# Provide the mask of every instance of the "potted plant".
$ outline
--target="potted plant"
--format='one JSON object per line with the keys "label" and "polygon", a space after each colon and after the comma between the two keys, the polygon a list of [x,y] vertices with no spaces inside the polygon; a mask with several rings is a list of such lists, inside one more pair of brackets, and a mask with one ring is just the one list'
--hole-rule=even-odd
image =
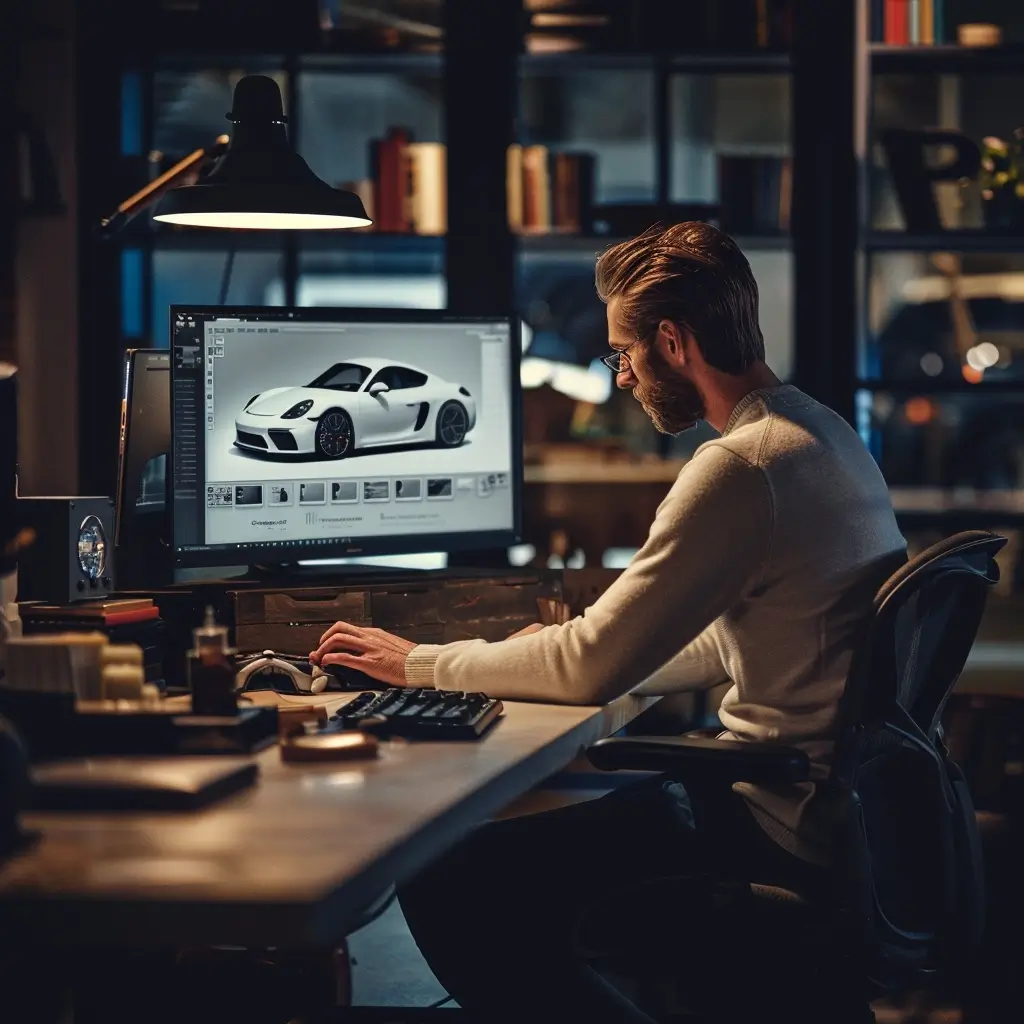
{"label": "potted plant", "polygon": [[982,141],[982,156],[979,182],[981,189],[983,215],[986,228],[999,230],[1018,229],[1024,226],[1024,191],[1022,141],[1024,137],[1024,129],[1019,128],[1014,131],[1012,141],[1008,142],[992,136],[985,137]]}

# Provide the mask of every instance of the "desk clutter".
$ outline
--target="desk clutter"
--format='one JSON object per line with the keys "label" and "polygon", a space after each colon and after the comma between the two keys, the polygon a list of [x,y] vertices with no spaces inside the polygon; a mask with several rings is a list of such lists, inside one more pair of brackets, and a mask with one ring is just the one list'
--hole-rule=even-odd
{"label": "desk clutter", "polygon": [[191,703],[163,699],[157,686],[145,681],[144,650],[137,644],[115,644],[101,631],[46,633],[11,638],[6,645],[6,673],[0,686],[0,713],[12,720],[24,739],[32,762],[96,755],[249,755],[275,741],[278,729],[276,708],[239,706],[234,694],[235,674],[225,629],[214,622],[211,608],[203,625],[194,630],[193,646],[188,653],[189,675],[194,687]]}
{"label": "desk clutter", "polygon": [[41,602],[22,602],[18,608],[25,636],[77,633],[102,633],[113,645],[135,644],[142,650],[142,663],[145,682],[164,689],[165,625],[154,599],[146,597],[83,602],[67,605],[54,605]]}

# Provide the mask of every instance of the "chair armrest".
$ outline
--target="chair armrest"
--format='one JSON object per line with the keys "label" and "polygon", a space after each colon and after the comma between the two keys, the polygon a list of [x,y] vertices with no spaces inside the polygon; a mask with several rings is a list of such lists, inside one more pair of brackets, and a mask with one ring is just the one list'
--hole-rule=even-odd
{"label": "chair armrest", "polygon": [[642,736],[605,738],[588,748],[587,755],[592,764],[600,770],[635,770],[664,773],[684,783],[690,776],[704,785],[710,783],[729,784],[744,782],[772,785],[805,781],[809,776],[810,763],[807,754],[798,749],[774,744],[712,739],[698,736],[685,735],[676,737]]}

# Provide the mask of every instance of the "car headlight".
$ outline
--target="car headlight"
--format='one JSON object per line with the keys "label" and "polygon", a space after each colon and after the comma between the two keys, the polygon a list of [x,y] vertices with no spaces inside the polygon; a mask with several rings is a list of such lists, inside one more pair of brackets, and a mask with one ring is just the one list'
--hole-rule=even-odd
{"label": "car headlight", "polygon": [[464,386],[460,386],[458,390],[460,394],[461,394],[467,397],[471,397],[470,393]]}
{"label": "car headlight", "polygon": [[260,397],[259,393],[250,398],[243,408],[243,411],[249,408],[252,403],[256,401],[256,399]]}
{"label": "car headlight", "polygon": [[281,415],[281,419],[296,419],[306,414],[311,408],[313,404],[313,400],[307,399],[295,405],[287,411]]}

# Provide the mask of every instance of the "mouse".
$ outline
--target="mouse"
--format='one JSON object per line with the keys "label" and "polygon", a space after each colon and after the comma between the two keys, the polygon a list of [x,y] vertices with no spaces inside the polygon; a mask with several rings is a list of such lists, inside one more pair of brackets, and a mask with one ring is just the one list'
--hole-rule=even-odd
{"label": "mouse", "polygon": [[325,666],[315,666],[313,670],[313,688],[319,684],[320,688],[312,691],[318,693],[326,689],[348,691],[361,691],[379,689],[383,688],[380,683],[361,671],[345,666],[333,664]]}

